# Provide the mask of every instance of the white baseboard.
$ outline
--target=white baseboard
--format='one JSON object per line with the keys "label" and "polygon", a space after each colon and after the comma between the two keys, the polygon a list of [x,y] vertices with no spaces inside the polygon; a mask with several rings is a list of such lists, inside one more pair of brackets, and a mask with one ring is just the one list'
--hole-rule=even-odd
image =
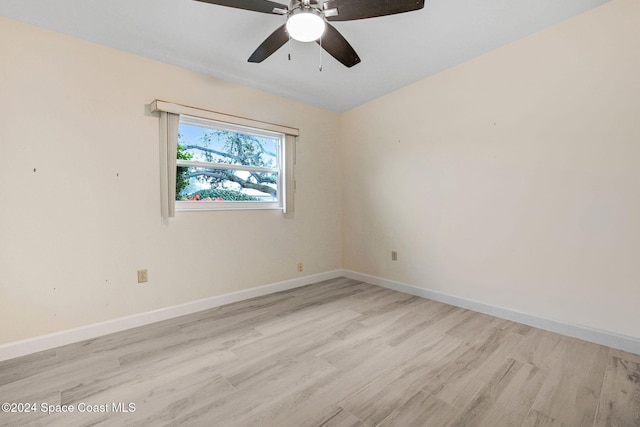
{"label": "white baseboard", "polygon": [[6,360],[105,335],[205,310],[227,304],[273,293],[291,289],[342,276],[342,270],[335,270],[257,287],[199,300],[120,318],[63,331],[5,344],[0,345],[0,361]]}
{"label": "white baseboard", "polygon": [[516,322],[568,336],[599,344],[640,355],[640,339],[561,321],[536,316],[455,296],[378,277],[347,270],[342,270],[342,275],[349,278],[432,300],[437,301]]}
{"label": "white baseboard", "polygon": [[447,294],[349,270],[335,270],[221,295],[90,325],[5,344],[0,345],[0,361],[6,360],[105,335],[201,311],[235,302],[295,288],[342,276],[409,294],[491,315],[546,330],[640,355],[640,339],[556,320],[544,318]]}

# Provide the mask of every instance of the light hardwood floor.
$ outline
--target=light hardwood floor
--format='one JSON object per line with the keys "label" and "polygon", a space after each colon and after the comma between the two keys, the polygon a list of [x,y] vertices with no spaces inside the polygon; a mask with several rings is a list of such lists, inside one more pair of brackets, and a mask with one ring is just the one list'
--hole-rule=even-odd
{"label": "light hardwood floor", "polygon": [[[0,363],[0,402],[36,403],[37,412],[20,414],[0,413],[0,425],[78,426],[83,425],[306,426],[577,426],[640,426],[640,356],[577,340],[482,314],[343,278],[241,302]],[[48,414],[41,412],[43,402],[50,405],[72,405],[76,412]],[[78,412],[85,405],[107,405],[108,413]],[[135,404],[135,412],[114,412],[113,403]]]}

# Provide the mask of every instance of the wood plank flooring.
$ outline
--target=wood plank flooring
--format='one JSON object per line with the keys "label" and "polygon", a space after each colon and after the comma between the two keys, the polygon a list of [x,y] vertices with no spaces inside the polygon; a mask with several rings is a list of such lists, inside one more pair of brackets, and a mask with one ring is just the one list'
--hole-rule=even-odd
{"label": "wood plank flooring", "polygon": [[[344,278],[340,278],[288,291],[249,300],[0,363],[0,402],[35,403],[35,411],[28,413],[0,413],[0,426],[181,425],[206,426],[499,426],[640,427],[640,356]],[[41,404],[71,406],[75,412],[45,414]]]}

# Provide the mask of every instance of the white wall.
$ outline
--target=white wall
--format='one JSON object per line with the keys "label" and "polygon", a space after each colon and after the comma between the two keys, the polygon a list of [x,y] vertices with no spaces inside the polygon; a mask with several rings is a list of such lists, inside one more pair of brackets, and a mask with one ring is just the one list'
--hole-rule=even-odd
{"label": "white wall", "polygon": [[[339,167],[336,163],[338,115],[261,92],[57,34],[0,17],[0,336],[0,344],[302,276],[296,270],[297,262],[304,261],[306,275],[339,269],[341,260]],[[299,128],[296,213],[290,219],[275,211],[211,212],[178,213],[168,226],[161,225],[159,191],[158,118],[144,106],[156,98]],[[136,281],[136,269],[148,268],[150,282],[140,286]]]}
{"label": "white wall", "polygon": [[[343,114],[342,118],[343,198],[343,268],[543,317],[640,338],[640,30],[640,3],[635,0],[616,0],[599,8]],[[399,261],[390,261],[391,249],[399,252]]]}

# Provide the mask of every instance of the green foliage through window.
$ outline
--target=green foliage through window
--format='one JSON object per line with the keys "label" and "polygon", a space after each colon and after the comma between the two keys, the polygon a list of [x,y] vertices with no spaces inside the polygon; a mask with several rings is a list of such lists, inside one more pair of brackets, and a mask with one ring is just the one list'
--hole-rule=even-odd
{"label": "green foliage through window", "polygon": [[[181,195],[189,183],[189,172],[187,167],[181,167],[177,167],[176,186],[176,195]],[[178,143],[177,150],[177,159],[184,160],[191,160],[194,156],[186,150],[182,144]],[[180,141],[180,134],[179,139]]]}
{"label": "green foliage through window", "polygon": [[189,194],[186,196],[188,200],[200,200],[204,201],[208,200],[215,201],[254,201],[258,200],[257,198],[249,195],[244,194],[238,191],[233,190],[219,189],[205,189]]}
{"label": "green foliage through window", "polygon": [[278,201],[278,180],[280,175],[278,154],[281,138],[277,135],[255,133],[225,129],[226,125],[219,129],[213,126],[214,122],[208,122],[198,119],[181,117],[177,153],[176,199],[198,201]]}

